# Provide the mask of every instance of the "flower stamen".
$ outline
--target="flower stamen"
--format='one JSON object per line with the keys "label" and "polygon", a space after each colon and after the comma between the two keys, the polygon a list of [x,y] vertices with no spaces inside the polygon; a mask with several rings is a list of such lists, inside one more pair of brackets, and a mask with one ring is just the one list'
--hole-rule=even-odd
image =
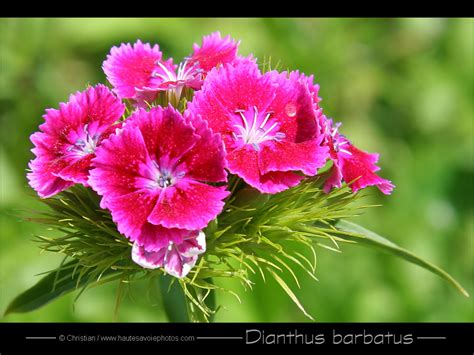
{"label": "flower stamen", "polygon": [[[253,105],[253,112],[249,112],[241,109],[235,111],[235,113],[241,119],[232,126],[236,128],[236,132],[232,132],[232,135],[235,141],[240,141],[244,144],[252,145],[256,151],[260,151],[260,146],[263,142],[272,140],[279,141],[283,140],[286,136],[283,132],[278,131],[280,124],[277,120],[271,118],[273,112],[268,112],[264,115],[259,114],[257,107]],[[251,116],[252,123],[250,125],[250,119],[247,117]]]}
{"label": "flower stamen", "polygon": [[84,124],[83,131],[79,139],[77,139],[75,143],[69,146],[66,150],[67,152],[71,152],[77,155],[81,156],[85,156],[94,153],[98,143],[100,136],[99,134],[91,135],[88,130],[88,124]]}

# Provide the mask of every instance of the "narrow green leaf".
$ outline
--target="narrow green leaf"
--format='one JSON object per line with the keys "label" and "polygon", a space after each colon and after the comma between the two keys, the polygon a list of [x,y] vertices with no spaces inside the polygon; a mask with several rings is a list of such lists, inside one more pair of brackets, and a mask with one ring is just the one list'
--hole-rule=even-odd
{"label": "narrow green leaf", "polygon": [[280,286],[288,295],[291,299],[296,305],[303,313],[304,315],[313,321],[314,321],[314,319],[311,315],[307,313],[303,306],[289,286],[286,283],[277,273],[270,268],[267,268],[267,269]]}
{"label": "narrow green leaf", "polygon": [[184,294],[182,288],[175,278],[171,276],[167,275],[161,275],[158,279],[160,289],[163,302],[164,309],[169,321],[182,323],[189,322],[189,318],[187,312],[185,295]]}
{"label": "narrow green leaf", "polygon": [[[213,321],[216,310],[215,289],[211,289],[207,288],[205,289],[198,287],[195,285],[184,286],[186,297],[188,315],[191,322],[203,322],[207,323]],[[205,283],[212,285],[212,278],[203,279]]]}
{"label": "narrow green leaf", "polygon": [[[33,311],[45,305],[61,296],[84,286],[94,281],[88,275],[83,277],[79,280],[80,272],[73,266],[77,264],[75,260],[63,265],[55,271],[50,272],[33,286],[16,297],[8,306],[4,314],[5,315],[12,313],[23,313]],[[109,270],[103,276],[107,276],[117,271]]]}
{"label": "narrow green leaf", "polygon": [[[198,304],[202,302],[201,307],[206,307],[213,311],[216,309],[215,290],[208,290],[204,291],[192,286],[188,286],[189,295],[186,295],[180,283],[176,278],[168,275],[161,275],[159,279],[160,288],[163,301],[164,308],[169,321],[182,323],[185,322],[209,322],[213,320],[214,313],[206,314],[195,304],[192,304],[192,301],[187,297],[192,297]],[[206,282],[212,283],[212,279],[205,279]]]}
{"label": "narrow green leaf", "polygon": [[404,249],[392,242],[377,234],[351,222],[340,219],[334,226],[342,233],[342,238],[359,243],[362,245],[379,248],[391,254],[402,258],[410,262],[418,265],[438,275],[449,283],[465,296],[469,297],[468,292],[450,275],[448,273],[437,266],[429,262],[422,259],[409,251]]}

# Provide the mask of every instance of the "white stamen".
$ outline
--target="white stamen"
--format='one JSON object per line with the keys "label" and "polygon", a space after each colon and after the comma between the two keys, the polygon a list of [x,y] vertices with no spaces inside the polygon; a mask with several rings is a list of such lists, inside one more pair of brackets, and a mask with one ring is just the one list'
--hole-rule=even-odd
{"label": "white stamen", "polygon": [[273,112],[268,112],[259,123],[259,113],[257,108],[256,106],[252,107],[254,111],[251,124],[250,125],[244,110],[236,110],[235,113],[239,115],[242,121],[242,124],[236,124],[232,126],[237,130],[231,134],[236,141],[240,139],[246,144],[252,145],[256,151],[260,151],[260,144],[266,141],[271,140],[281,141],[287,136],[281,132],[275,132],[278,128],[279,122],[275,120],[269,120]]}
{"label": "white stamen", "polygon": [[83,131],[84,135],[83,138],[79,138],[76,142],[67,148],[66,147],[66,151],[71,152],[78,155],[83,156],[94,153],[98,142],[101,135],[96,134],[91,136],[88,131],[88,124],[84,124]]}
{"label": "white stamen", "polygon": [[339,149],[339,152],[342,152],[352,156],[352,153],[348,151],[345,149]]}
{"label": "white stamen", "polygon": [[278,124],[278,122],[275,122],[272,126],[263,133],[264,137],[266,135],[274,129]]}
{"label": "white stamen", "polygon": [[235,112],[238,113],[239,113],[243,121],[245,127],[245,131],[249,131],[248,123],[246,117],[244,115],[244,111],[240,110],[239,110]]}
{"label": "white stamen", "polygon": [[267,113],[266,117],[265,118],[259,128],[263,129],[263,128],[267,122],[269,118],[271,115],[271,113]]}
{"label": "white stamen", "polygon": [[175,73],[170,72],[167,67],[160,62],[162,61],[157,61],[156,64],[164,71],[166,75],[160,74],[155,72],[153,75],[157,77],[162,77],[164,80],[175,81],[177,80]]}

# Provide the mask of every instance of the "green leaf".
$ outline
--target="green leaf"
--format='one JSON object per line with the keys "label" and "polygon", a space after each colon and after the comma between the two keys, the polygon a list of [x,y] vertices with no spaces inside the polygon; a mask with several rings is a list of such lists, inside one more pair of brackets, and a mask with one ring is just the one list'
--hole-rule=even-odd
{"label": "green leaf", "polygon": [[299,300],[288,285],[286,283],[276,272],[269,268],[267,268],[267,269],[280,286],[287,294],[290,298],[302,312],[303,314],[311,320],[314,321],[314,318],[308,313],[307,312]]}
{"label": "green leaf", "polygon": [[424,260],[383,237],[358,225],[348,221],[341,219],[334,225],[342,234],[339,236],[347,240],[354,241],[362,245],[379,248],[390,254],[400,257],[410,262],[418,265],[438,275],[449,283],[465,296],[469,298],[469,295],[465,289],[450,275],[448,273],[437,266],[429,262]]}
{"label": "green leaf", "polygon": [[[63,265],[56,270],[49,273],[33,286],[16,297],[8,306],[4,314],[5,315],[12,313],[23,313],[33,311],[68,293],[84,286],[94,281],[89,274],[84,275],[81,277],[78,269],[76,269],[77,261],[72,261]],[[115,272],[114,270],[109,270],[102,274],[103,278]]]}
{"label": "green leaf", "polygon": [[177,322],[181,323],[185,322],[189,322],[189,319],[187,311],[185,295],[184,294],[182,288],[175,278],[171,276],[167,275],[161,275],[158,280],[164,307],[167,317],[170,322]]}

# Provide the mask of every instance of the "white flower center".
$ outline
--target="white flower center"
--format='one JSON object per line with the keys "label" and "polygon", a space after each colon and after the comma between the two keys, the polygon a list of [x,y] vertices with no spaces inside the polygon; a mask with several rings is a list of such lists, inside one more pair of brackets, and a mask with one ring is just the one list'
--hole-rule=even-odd
{"label": "white flower center", "polygon": [[158,188],[162,189],[166,189],[166,188],[174,185],[178,181],[185,176],[185,171],[174,171],[160,166],[157,162],[153,160],[152,175],[153,177],[151,182],[148,186],[149,188],[154,189]]}
{"label": "white flower center", "polygon": [[88,125],[86,124],[83,129],[83,133],[80,138],[76,140],[76,142],[68,147],[67,150],[68,152],[72,152],[80,156],[85,156],[89,154],[93,154],[97,146],[100,136],[100,134],[90,135],[88,131]]}
{"label": "white flower center", "polygon": [[[283,132],[279,132],[280,124],[277,120],[271,118],[272,112],[269,112],[264,115],[260,115],[257,108],[253,106],[253,115],[250,110],[246,111],[240,110],[235,111],[235,114],[239,115],[239,120],[242,121],[233,125],[236,130],[233,134],[234,139],[243,143],[252,145],[256,151],[260,151],[260,146],[263,142],[272,140],[279,141],[283,140],[286,136]],[[248,116],[252,116],[249,120]]]}
{"label": "white flower center", "polygon": [[178,84],[176,85],[182,84],[186,81],[193,78],[202,72],[202,70],[198,68],[196,63],[190,66],[187,65],[188,61],[181,62],[178,68],[177,73],[169,70],[161,61],[157,61],[156,63],[160,68],[163,72],[155,71],[152,73],[153,77],[161,78],[165,82],[172,82]]}

